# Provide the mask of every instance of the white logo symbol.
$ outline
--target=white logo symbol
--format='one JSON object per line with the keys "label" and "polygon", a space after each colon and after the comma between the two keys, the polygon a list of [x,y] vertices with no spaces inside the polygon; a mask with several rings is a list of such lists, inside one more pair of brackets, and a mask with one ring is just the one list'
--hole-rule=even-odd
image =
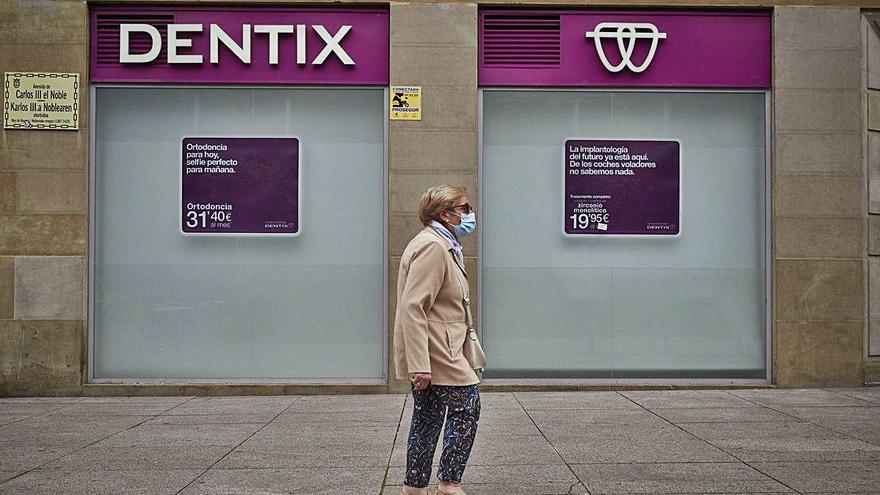
{"label": "white logo symbol", "polygon": [[[586,33],[586,38],[593,38],[597,52],[603,64],[609,72],[621,72],[625,67],[636,73],[641,73],[649,66],[653,59],[660,39],[666,39],[667,34],[660,32],[654,24],[648,23],[634,23],[602,22],[597,25],[592,32]],[[616,38],[622,61],[617,66],[610,63],[603,50],[602,38]],[[648,54],[643,63],[637,66],[631,61],[637,39],[651,39],[651,46]]]}

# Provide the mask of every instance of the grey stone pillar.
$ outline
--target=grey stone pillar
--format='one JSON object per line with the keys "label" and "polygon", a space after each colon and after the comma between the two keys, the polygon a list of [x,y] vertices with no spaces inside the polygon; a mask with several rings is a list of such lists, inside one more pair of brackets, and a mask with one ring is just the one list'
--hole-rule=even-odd
{"label": "grey stone pillar", "polygon": [[773,197],[772,212],[774,296],[774,345],[773,368],[774,382],[783,386],[860,386],[864,336],[864,176],[862,162],[860,66],[861,62],[859,8],[778,7],[774,14]]}
{"label": "grey stone pillar", "polygon": [[[468,186],[470,204],[477,204],[477,9],[475,4],[457,3],[392,3],[390,7],[390,77],[392,85],[417,85],[423,87],[423,115],[421,121],[391,121],[389,129],[389,339],[389,381],[391,390],[409,390],[408,383],[395,380],[391,353],[392,329],[396,304],[396,281],[400,257],[407,243],[422,227],[417,215],[418,199],[429,186],[445,183]],[[476,297],[476,240],[472,237],[464,240],[464,252],[471,283],[472,294]]]}

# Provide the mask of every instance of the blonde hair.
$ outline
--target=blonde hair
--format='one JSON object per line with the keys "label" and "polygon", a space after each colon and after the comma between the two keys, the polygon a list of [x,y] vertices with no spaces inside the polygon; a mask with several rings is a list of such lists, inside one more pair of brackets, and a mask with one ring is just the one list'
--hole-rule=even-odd
{"label": "blonde hair", "polygon": [[457,200],[465,196],[467,192],[467,188],[463,186],[438,185],[430,188],[422,195],[419,205],[418,213],[423,225],[429,225],[432,220],[437,219],[440,213],[445,210],[451,210]]}

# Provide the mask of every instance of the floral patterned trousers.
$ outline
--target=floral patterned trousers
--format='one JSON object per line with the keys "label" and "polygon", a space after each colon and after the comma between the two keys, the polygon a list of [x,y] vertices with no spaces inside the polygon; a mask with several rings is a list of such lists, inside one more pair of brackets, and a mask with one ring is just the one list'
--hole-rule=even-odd
{"label": "floral patterned trousers", "polygon": [[434,454],[445,416],[446,421],[443,450],[439,465],[438,476],[441,481],[460,483],[475,437],[481,408],[479,392],[476,385],[460,386],[429,385],[424,390],[417,390],[411,385],[414,404],[412,419],[408,438],[407,459],[407,468],[404,484],[413,487],[426,487],[429,482]]}

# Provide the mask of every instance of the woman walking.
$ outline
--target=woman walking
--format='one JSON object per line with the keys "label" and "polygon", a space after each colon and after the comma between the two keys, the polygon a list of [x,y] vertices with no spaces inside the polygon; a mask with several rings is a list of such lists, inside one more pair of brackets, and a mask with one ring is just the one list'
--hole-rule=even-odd
{"label": "woman walking", "polygon": [[409,379],[414,405],[408,440],[406,473],[402,495],[427,495],[436,444],[445,418],[444,444],[438,474],[440,494],[464,494],[461,480],[475,437],[480,413],[479,378],[463,354],[463,350],[468,326],[465,305],[469,295],[460,238],[473,232],[476,226],[475,214],[468,203],[465,187],[443,185],[430,188],[422,196],[419,207],[419,217],[425,227],[410,242],[403,253],[398,276],[397,307],[394,329],[394,358],[397,379]]}

